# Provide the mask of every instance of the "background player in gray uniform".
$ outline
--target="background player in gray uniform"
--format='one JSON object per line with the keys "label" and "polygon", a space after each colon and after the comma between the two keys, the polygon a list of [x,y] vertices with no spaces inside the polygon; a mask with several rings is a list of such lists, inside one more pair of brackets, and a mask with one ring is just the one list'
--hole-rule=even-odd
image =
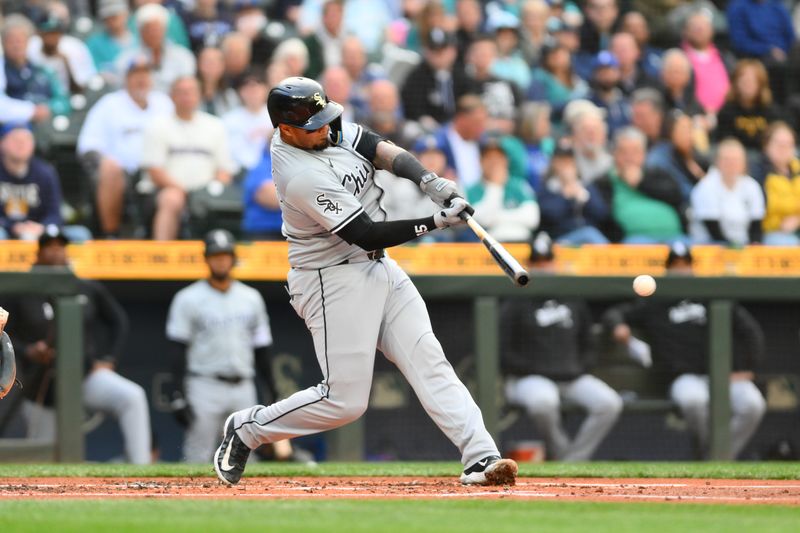
{"label": "background player in gray uniform", "polygon": [[[622,410],[623,403],[618,393],[598,378],[589,374],[588,370],[594,362],[595,348],[592,336],[592,317],[587,301],[577,298],[560,300],[549,298],[536,300],[513,299],[503,305],[501,322],[507,329],[501,337],[504,341],[501,364],[506,379],[505,390],[508,402],[524,408],[546,440],[548,458],[569,461],[589,460],[596,449],[615,424]],[[554,258],[551,239],[542,232],[531,244],[530,269],[541,271],[552,271]],[[560,408],[562,399],[578,405],[587,415],[574,437],[570,438],[562,423]]]}
{"label": "background player in gray uniform", "polygon": [[211,459],[218,438],[219,427],[230,412],[253,405],[258,400],[254,378],[256,370],[272,390],[269,369],[269,349],[272,339],[265,303],[258,291],[232,278],[232,270],[235,264],[235,242],[233,236],[226,230],[213,230],[205,237],[205,257],[210,273],[209,278],[195,282],[177,293],[170,306],[166,332],[175,349],[175,380],[178,387],[174,394],[173,406],[175,416],[186,429],[184,444],[184,459],[189,462],[205,462]]}
{"label": "background player in gray uniform", "polygon": [[[406,274],[382,249],[407,242],[432,230],[462,223],[459,214],[472,208],[458,195],[454,184],[426,170],[413,156],[360,126],[341,122],[342,105],[328,101],[321,85],[307,78],[286,78],[270,91],[268,109],[276,130],[271,147],[273,170],[289,246],[288,287],[291,303],[312,334],[323,379],[320,383],[269,406],[258,405],[232,413],[225,423],[222,442],[215,455],[214,465],[220,480],[230,484],[239,482],[251,449],[276,440],[315,433],[344,425],[362,416],[368,405],[376,347],[405,375],[430,417],[460,450],[465,470],[460,479],[465,483],[513,483],[518,467],[511,459],[500,459],[497,447],[484,426],[480,410],[454,372],[433,332],[424,302]],[[415,220],[388,221],[379,201],[383,193],[373,180],[376,167],[413,181],[442,208],[432,216]]]}

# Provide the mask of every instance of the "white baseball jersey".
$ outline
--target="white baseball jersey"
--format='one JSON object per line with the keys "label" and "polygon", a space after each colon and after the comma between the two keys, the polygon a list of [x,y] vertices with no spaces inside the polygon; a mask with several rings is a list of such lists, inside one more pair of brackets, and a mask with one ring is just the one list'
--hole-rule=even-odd
{"label": "white baseball jersey", "polygon": [[210,376],[219,375],[252,378],[255,374],[253,348],[272,345],[272,338],[268,316],[263,299],[258,291],[235,280],[226,292],[217,291],[205,280],[200,280],[179,291],[175,296],[170,307],[166,329],[168,339],[188,344],[187,359],[187,371],[191,374]]}
{"label": "white baseball jersey", "polygon": [[386,221],[386,212],[380,203],[384,192],[374,181],[375,168],[372,163],[356,151],[363,132],[362,126],[343,121],[343,141],[338,145],[317,151],[300,149],[283,142],[278,129],[274,134],[271,147],[273,178],[275,182],[283,216],[283,232],[289,243],[289,262],[293,267],[314,269],[339,264],[345,260],[364,254],[364,250],[355,244],[351,245],[335,234],[364,211],[373,221]]}

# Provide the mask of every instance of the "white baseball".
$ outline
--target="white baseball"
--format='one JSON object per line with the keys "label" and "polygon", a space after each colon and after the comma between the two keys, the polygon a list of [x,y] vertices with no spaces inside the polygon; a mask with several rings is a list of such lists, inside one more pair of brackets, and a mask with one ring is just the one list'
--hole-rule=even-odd
{"label": "white baseball", "polygon": [[656,288],[656,281],[652,276],[648,275],[639,275],[634,279],[633,284],[633,289],[639,296],[646,297],[651,295],[655,292]]}

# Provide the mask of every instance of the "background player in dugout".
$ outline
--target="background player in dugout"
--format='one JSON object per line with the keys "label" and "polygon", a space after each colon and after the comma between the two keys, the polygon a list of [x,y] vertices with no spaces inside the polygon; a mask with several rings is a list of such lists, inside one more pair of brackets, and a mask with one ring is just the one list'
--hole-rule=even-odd
{"label": "background player in dugout", "polygon": [[[101,283],[77,277],[83,315],[84,359],[85,375],[82,386],[83,403],[88,410],[106,413],[118,419],[128,461],[137,464],[151,463],[151,444],[152,438],[149,409],[145,391],[141,386],[119,375],[115,370],[128,333],[128,319],[122,307]],[[54,405],[55,385],[55,362],[58,355],[55,350],[55,305],[51,299],[40,295],[27,295],[11,301],[9,308],[12,317],[14,349],[18,359],[19,377],[24,386],[23,412],[28,426],[28,437],[51,441],[55,440],[56,425]],[[36,260],[32,270],[69,267],[66,252],[67,238],[58,226],[48,224],[40,237]]]}
{"label": "background player in dugout", "polygon": [[[532,300],[515,298],[504,303],[501,309],[501,322],[504,326],[501,356],[501,369],[506,379],[505,386],[506,399],[510,404],[522,407],[533,420],[537,429],[544,436],[547,458],[568,461],[584,461],[589,459],[617,421],[623,406],[620,395],[601,380],[587,373],[595,361],[595,345],[592,332],[592,316],[586,301],[579,298],[564,300],[545,298]],[[546,273],[552,271],[554,257],[551,240],[546,234],[540,233],[532,243],[529,265],[532,272]],[[570,438],[562,423],[560,408],[562,399],[577,404],[587,415],[574,437]]]}
{"label": "background player in dugout", "polygon": [[[231,410],[237,410],[253,405],[258,398],[254,378],[258,373],[271,398],[276,399],[270,368],[270,349],[272,338],[266,306],[260,292],[232,278],[236,260],[234,236],[226,230],[216,229],[209,232],[204,239],[204,254],[210,277],[195,282],[176,293],[169,310],[166,332],[174,351],[173,373],[176,389],[173,393],[173,414],[185,430],[183,454],[187,462],[206,462],[210,460],[219,437],[219,428]],[[290,459],[293,450],[288,440],[274,443],[276,459]]]}
{"label": "background player in dugout", "polygon": [[[225,422],[222,441],[215,455],[214,464],[218,477],[227,484],[238,484],[251,450],[264,443],[333,429],[357,419],[367,409],[376,347],[399,368],[414,390],[430,417],[461,452],[463,483],[488,484],[514,483],[518,466],[510,459],[501,459],[496,444],[484,426],[480,410],[455,373],[433,333],[423,299],[397,263],[385,255],[384,248],[407,242],[435,229],[464,223],[458,215],[471,209],[451,182],[425,169],[415,157],[361,126],[341,121],[342,105],[328,100],[322,87],[311,78],[285,78],[270,91],[267,108],[276,131],[271,146],[273,175],[278,192],[289,249],[290,270],[287,282],[291,304],[310,330],[323,379],[320,383],[269,406],[258,405],[232,413]],[[374,182],[375,169],[384,169],[415,183],[441,207],[431,216],[419,219],[388,221],[380,201],[384,191]]]}
{"label": "background player in dugout", "polygon": [[[606,329],[616,342],[627,345],[632,357],[647,367],[651,365],[665,383],[670,383],[669,396],[678,406],[696,441],[699,456],[707,456],[709,429],[709,386],[708,375],[709,343],[708,307],[706,302],[687,299],[679,301],[649,297],[611,307],[605,314],[603,320]],[[732,312],[733,330],[733,371],[730,377],[731,423],[730,458],[735,460],[757,429],[766,410],[766,400],[753,382],[755,366],[764,356],[764,336],[760,326],[753,316],[740,305],[735,305]],[[665,262],[669,275],[691,275],[693,258],[690,249],[684,243],[674,243]],[[632,330],[642,332],[649,345],[633,336]]]}

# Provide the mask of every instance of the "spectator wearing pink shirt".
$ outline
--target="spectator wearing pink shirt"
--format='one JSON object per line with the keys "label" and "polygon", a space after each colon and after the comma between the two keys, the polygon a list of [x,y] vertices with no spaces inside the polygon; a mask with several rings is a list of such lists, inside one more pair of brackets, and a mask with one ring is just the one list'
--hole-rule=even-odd
{"label": "spectator wearing pink shirt", "polygon": [[711,15],[707,10],[697,10],[687,18],[684,29],[684,39],[682,47],[691,64],[694,76],[695,94],[697,100],[707,113],[717,113],[724,104],[726,96],[730,86],[730,81],[725,62],[720,52],[713,43],[713,27]]}

